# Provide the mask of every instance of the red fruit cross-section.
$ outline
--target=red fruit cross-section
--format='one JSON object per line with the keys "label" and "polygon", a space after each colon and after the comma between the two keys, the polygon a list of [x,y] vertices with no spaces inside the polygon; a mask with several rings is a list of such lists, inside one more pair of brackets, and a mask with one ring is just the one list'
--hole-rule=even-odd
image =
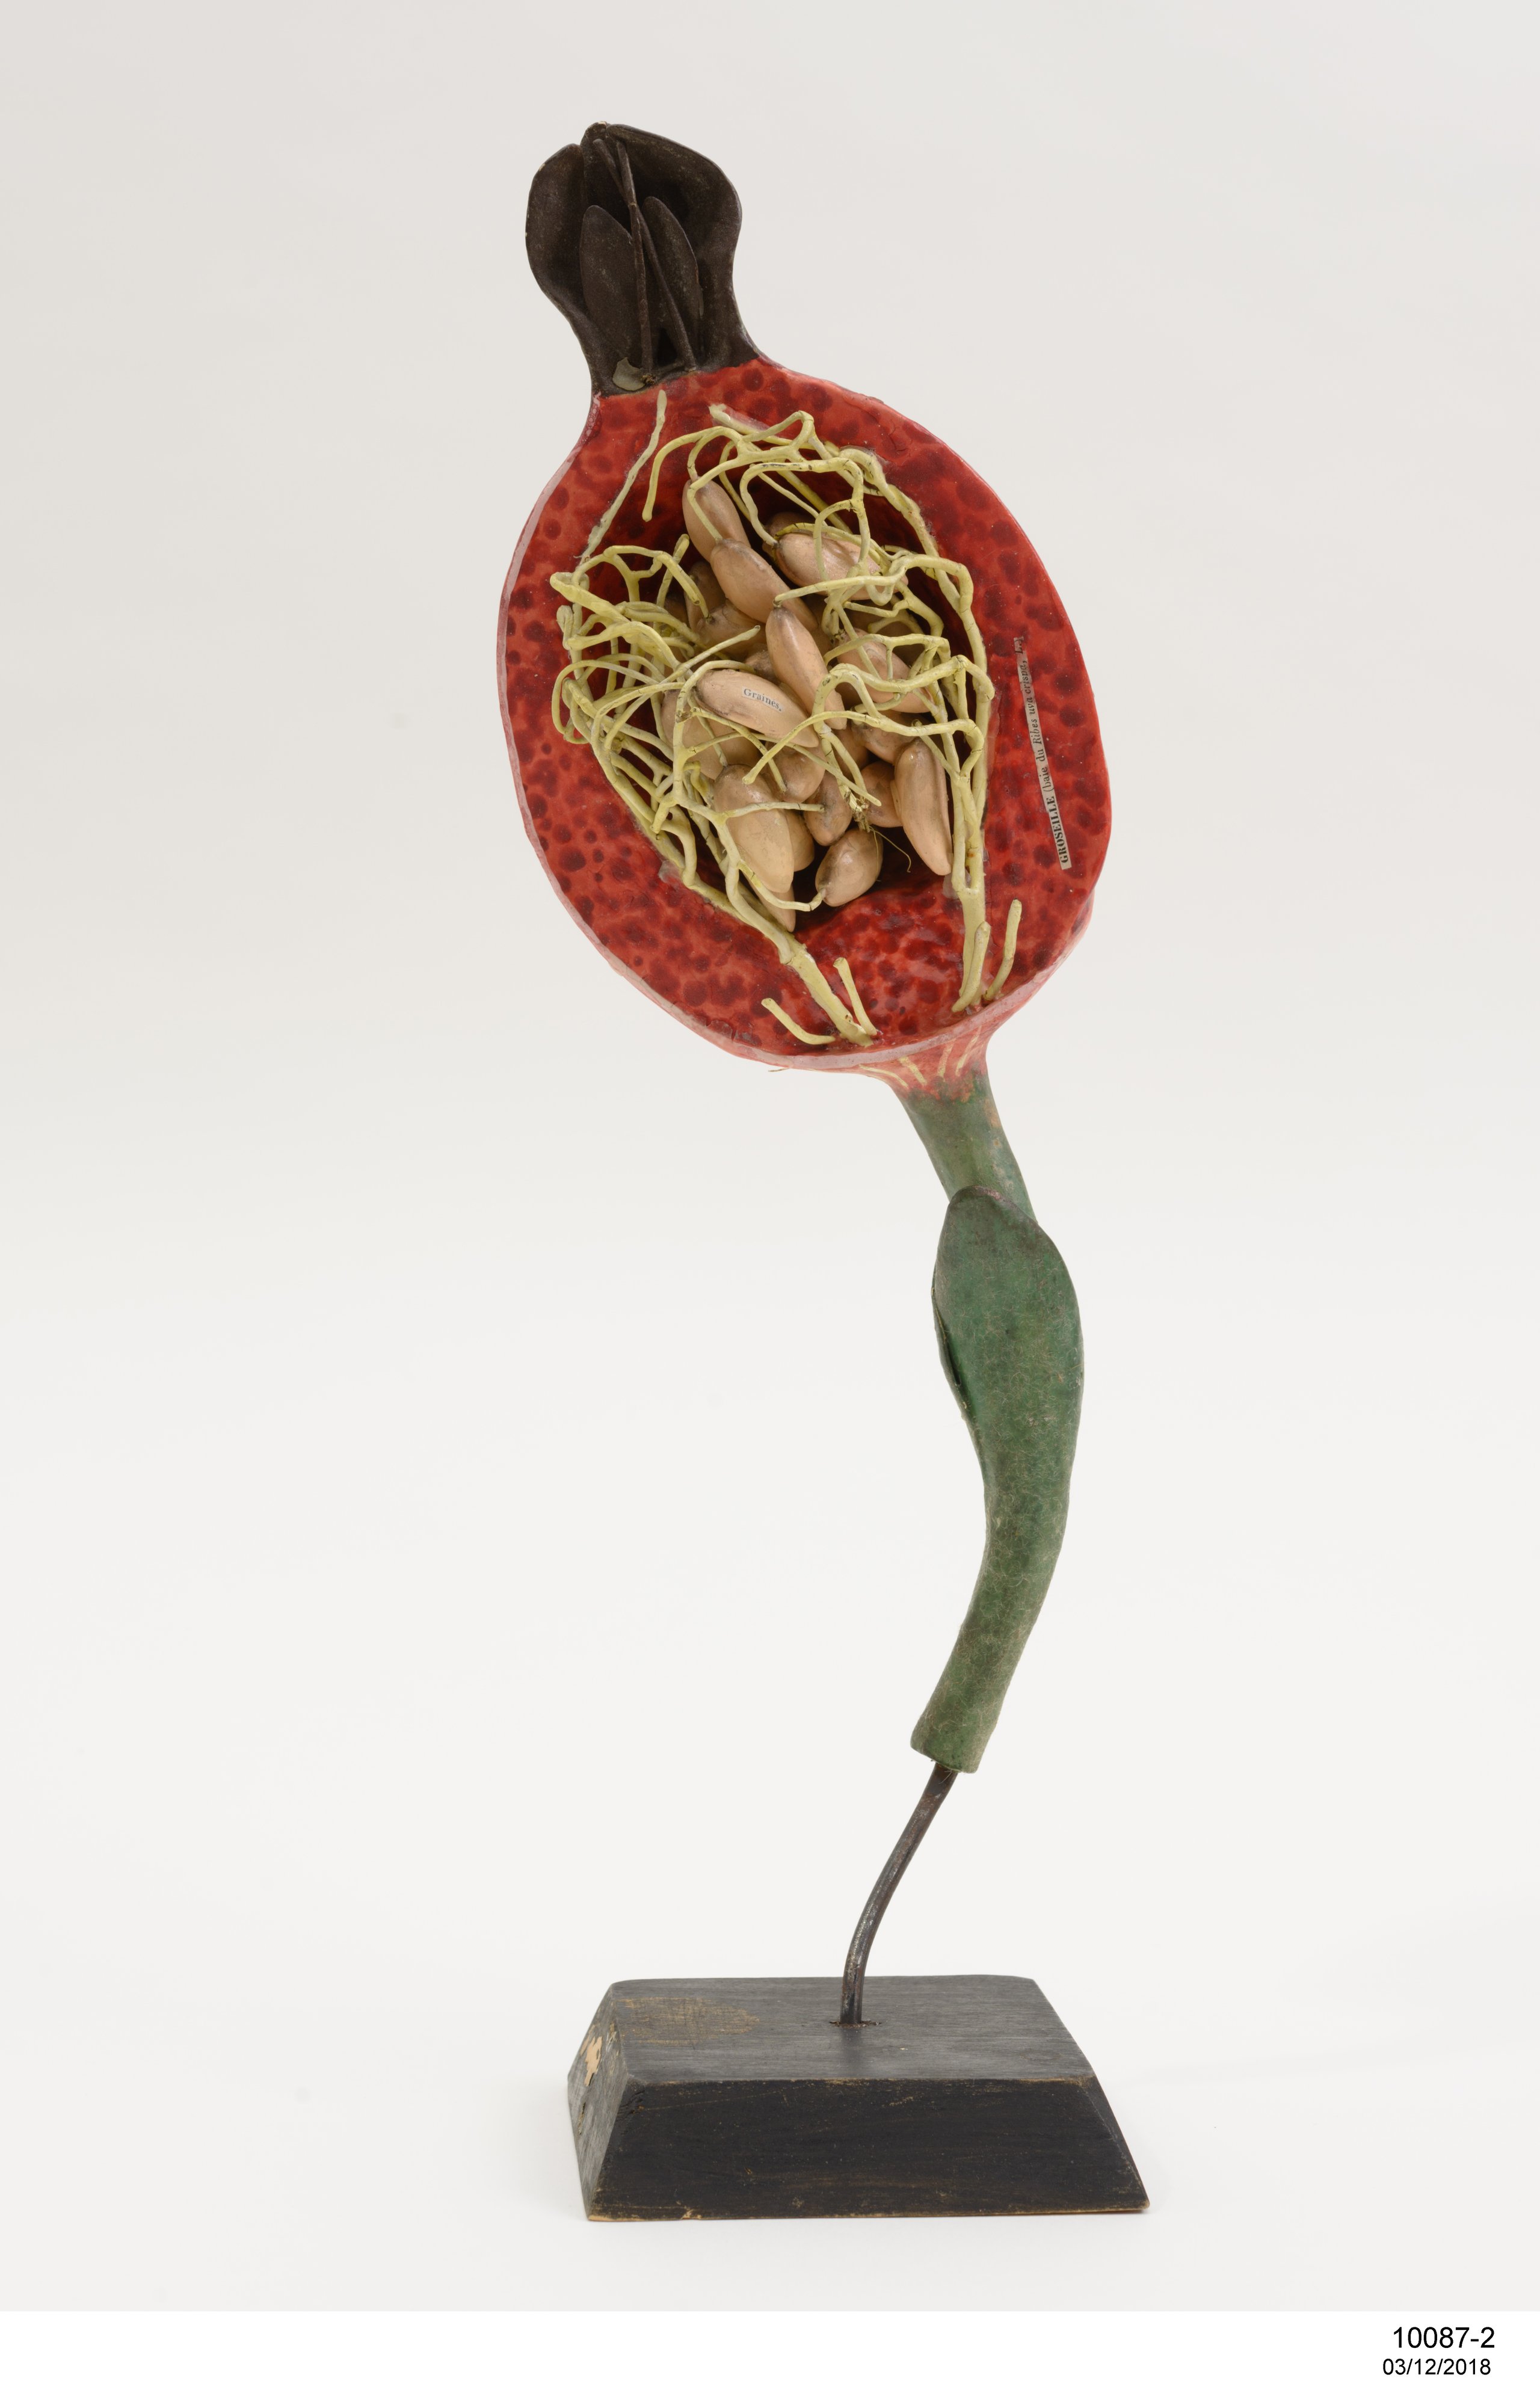
{"label": "red fruit cross-section", "polygon": [[[923,1067],[963,1027],[952,1011],[961,975],[961,914],[947,883],[920,869],[888,870],[871,893],[844,909],[816,912],[801,936],[831,982],[835,957],[845,956],[880,1037],[868,1048],[803,1046],[761,1004],[768,995],[811,1032],[830,1026],[765,938],[714,909],[667,871],[587,747],[566,742],[551,719],[552,688],[565,660],[550,575],[570,569],[654,428],[655,391],[596,398],[578,446],[535,508],[510,569],[500,619],[500,660],[509,746],[526,824],[561,897],[613,963],[669,1011],[720,1045],[763,1061],[823,1068],[860,1068],[910,1055]],[[1023,902],[1016,961],[1004,991],[973,1020],[986,1033],[1040,987],[1083,930],[1110,830],[1108,788],[1094,702],[1072,627],[1034,549],[996,495],[945,444],[881,403],[759,360],[669,383],[663,441],[709,425],[711,404],[726,405],[768,425],[806,408],[829,442],[873,449],[894,482],[921,508],[941,552],[968,567],[996,693],[985,826],[988,915],[994,928],[985,984],[998,964],[1010,901]],[[684,451],[665,464],[652,526],[641,522],[646,473],[606,538],[669,547],[681,528]],[[1017,667],[1017,642],[1024,646],[1070,861],[1063,866],[1042,793]]]}

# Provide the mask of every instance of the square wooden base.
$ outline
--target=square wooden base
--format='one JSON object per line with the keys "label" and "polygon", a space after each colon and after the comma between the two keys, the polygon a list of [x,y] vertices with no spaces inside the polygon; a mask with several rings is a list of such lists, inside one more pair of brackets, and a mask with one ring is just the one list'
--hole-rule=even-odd
{"label": "square wooden base", "polygon": [[1148,2206],[1137,2170],[1090,2066],[1032,1981],[995,1975],[870,1979],[863,2028],[838,2027],[839,1981],[830,1979],[638,1981],[618,1982],[607,1992],[568,2077],[569,2099],[585,2207],[593,2220],[1130,2212]]}

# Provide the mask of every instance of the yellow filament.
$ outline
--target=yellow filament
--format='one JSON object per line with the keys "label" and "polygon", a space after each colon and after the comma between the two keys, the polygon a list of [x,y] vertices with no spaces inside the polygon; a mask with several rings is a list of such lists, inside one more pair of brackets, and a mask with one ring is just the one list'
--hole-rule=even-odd
{"label": "yellow filament", "polygon": [[1021,900],[1012,901],[1008,912],[1003,950],[1000,964],[985,994],[985,1003],[991,1002],[998,997],[1010,975],[1014,960],[1023,909]]}
{"label": "yellow filament", "polygon": [[953,1013],[961,1012],[979,1002],[978,993],[991,933],[987,921],[980,921],[972,935],[967,956],[961,990],[952,1008]]}
{"label": "yellow filament", "polygon": [[835,969],[850,999],[853,1010],[863,1027],[876,1036],[876,1026],[871,1021],[858,992],[847,959],[841,957],[835,961]]}
{"label": "yellow filament", "polygon": [[821,1034],[812,1033],[801,1027],[774,999],[765,998],[761,1000],[762,1006],[775,1016],[800,1040],[810,1045],[835,1043],[836,1033]]}

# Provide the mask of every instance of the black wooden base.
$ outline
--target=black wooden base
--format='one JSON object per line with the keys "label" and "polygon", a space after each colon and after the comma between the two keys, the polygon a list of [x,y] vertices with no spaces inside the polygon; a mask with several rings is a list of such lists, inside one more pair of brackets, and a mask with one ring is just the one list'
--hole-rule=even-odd
{"label": "black wooden base", "polygon": [[569,2099],[584,2201],[591,2219],[973,2215],[1139,2211],[1147,2196],[1093,2071],[1033,1981],[1007,1976],[877,1978],[867,1983],[868,2025],[838,2027],[839,1981],[816,1979],[619,1981],[606,1994],[569,2075]]}

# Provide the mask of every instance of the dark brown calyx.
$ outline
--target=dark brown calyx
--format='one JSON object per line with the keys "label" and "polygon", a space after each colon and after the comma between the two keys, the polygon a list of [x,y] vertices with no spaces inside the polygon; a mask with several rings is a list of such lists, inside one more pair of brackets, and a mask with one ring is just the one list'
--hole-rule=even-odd
{"label": "dark brown calyx", "polygon": [[721,169],[701,155],[658,136],[622,125],[596,124],[542,166],[531,186],[527,222],[527,251],[536,280],[577,332],[597,391],[608,393],[639,389],[691,371],[710,372],[747,361],[758,354],[739,317],[731,276],[741,214],[737,194]]}

